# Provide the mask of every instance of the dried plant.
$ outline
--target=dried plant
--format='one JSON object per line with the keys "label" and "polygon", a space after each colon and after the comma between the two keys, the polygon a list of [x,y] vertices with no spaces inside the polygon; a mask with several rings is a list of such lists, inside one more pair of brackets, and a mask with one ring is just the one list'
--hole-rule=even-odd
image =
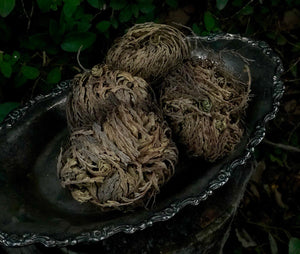
{"label": "dried plant", "polygon": [[242,136],[243,132],[243,126],[242,121],[249,97],[250,88],[250,84],[246,84],[234,77],[222,67],[222,63],[212,62],[208,60],[192,59],[187,61],[167,76],[162,85],[160,102],[164,113],[171,126],[178,138],[180,143],[184,145],[190,155],[203,157],[205,159],[213,162],[217,159],[222,157],[232,151]]}
{"label": "dried plant", "polygon": [[168,71],[182,62],[186,58],[190,57],[189,46],[184,34],[177,29],[169,25],[150,23],[146,23],[142,24],[138,24],[129,29],[127,33],[122,38],[118,39],[108,52],[106,58],[106,63],[114,67],[114,68],[127,71],[134,75],[140,76],[151,83],[164,76],[168,73]]}
{"label": "dried plant", "polygon": [[154,97],[153,93],[146,81],[139,77],[133,76],[127,72],[115,70],[110,70],[107,65],[100,64],[93,67],[91,71],[76,75],[74,79],[71,93],[69,94],[67,106],[67,116],[69,127],[72,129],[88,124],[88,125],[96,121],[101,122],[101,119],[106,116],[116,103],[119,101],[133,106],[145,101],[152,101]]}
{"label": "dried plant", "polygon": [[69,188],[74,198],[80,202],[92,202],[104,210],[111,209],[118,209],[146,205],[149,200],[157,194],[164,183],[173,175],[178,155],[177,149],[171,138],[171,131],[164,120],[155,100],[150,93],[151,89],[143,79],[132,76],[128,73],[117,71],[109,71],[107,66],[99,66],[90,73],[76,78],[73,89],[71,93],[67,110],[69,123],[71,130],[69,142],[62,150],[58,162],[58,176],[63,187]]}

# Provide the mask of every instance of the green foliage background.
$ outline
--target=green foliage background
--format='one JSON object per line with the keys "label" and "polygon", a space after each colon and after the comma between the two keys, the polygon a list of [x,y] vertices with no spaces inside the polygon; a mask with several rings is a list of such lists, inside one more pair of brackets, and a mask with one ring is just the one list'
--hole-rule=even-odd
{"label": "green foliage background", "polygon": [[[300,107],[293,96],[299,94],[300,30],[300,0],[219,0],[211,1],[161,0],[56,0],[0,0],[0,122],[13,109],[22,105],[31,98],[39,94],[49,92],[59,81],[71,78],[80,71],[76,58],[77,52],[81,48],[80,62],[84,67],[89,68],[102,61],[107,51],[114,39],[121,35],[134,24],[150,21],[164,23],[182,23],[186,26],[192,28],[193,33],[203,36],[213,33],[225,32],[234,33],[268,42],[283,60],[285,72],[282,78],[286,83],[287,91],[280,111],[267,137],[271,139],[280,133],[280,138],[275,141],[299,148],[299,138],[296,130],[299,126]],[[268,243],[246,251],[240,246],[236,246],[233,253],[270,253],[264,251],[268,249],[273,254],[283,249],[295,254],[300,248],[299,231],[300,217],[298,212],[291,220],[282,219],[282,228],[290,224],[296,226],[291,233],[283,234],[273,228],[263,227],[261,231],[267,232],[265,239]],[[259,150],[257,156],[280,176],[267,184],[279,191],[285,190],[290,196],[294,190],[281,188],[279,180],[285,179],[283,175],[298,175],[291,164],[298,159],[281,148],[264,149],[267,155],[262,156]],[[271,217],[278,219],[278,213],[286,214],[287,208],[282,207],[279,212],[270,211]],[[300,207],[290,201],[289,206],[294,213]],[[187,33],[192,33],[187,29],[181,28]],[[267,191],[263,188],[262,193]],[[278,173],[280,169],[283,173]]]}
{"label": "green foliage background", "polygon": [[[113,39],[123,34],[126,29],[134,24],[148,21],[163,22],[166,17],[166,13],[178,10],[189,4],[187,1],[171,0],[162,1],[152,0],[36,0],[28,1],[0,0],[0,110],[2,118],[10,109],[37,94],[49,92],[52,87],[63,79],[68,79],[81,70],[77,67],[76,54],[82,44],[82,64],[88,68],[94,64],[101,61]],[[239,33],[247,36],[267,38],[280,47],[288,43],[293,45],[293,50],[299,53],[300,43],[292,38],[287,38],[284,32],[273,27],[274,22],[280,14],[278,10],[299,6],[299,0],[288,0],[282,1],[276,0],[268,1],[219,0],[215,1],[201,1],[193,5],[194,10],[190,15],[189,20],[185,25],[190,26],[197,35],[206,35],[212,32],[224,32]],[[297,75],[294,67],[293,76]]]}
{"label": "green foliage background", "polygon": [[157,7],[152,0],[134,0],[130,1],[120,0],[107,1],[103,0],[38,0],[28,1],[0,0],[0,7],[0,115],[0,119],[13,108],[39,93],[47,93],[56,84],[63,79],[69,79],[81,70],[77,67],[76,54],[80,47],[82,52],[82,64],[88,68],[101,61],[113,38],[123,33],[125,29],[134,24],[149,21],[158,21],[158,12],[170,7],[177,7],[177,1],[169,0]]}

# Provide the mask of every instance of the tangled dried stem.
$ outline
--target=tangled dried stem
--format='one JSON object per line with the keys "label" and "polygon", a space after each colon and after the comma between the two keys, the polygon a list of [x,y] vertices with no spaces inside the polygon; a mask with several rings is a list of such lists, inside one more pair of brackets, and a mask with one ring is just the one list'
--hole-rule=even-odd
{"label": "tangled dried stem", "polygon": [[223,68],[221,63],[215,63],[208,60],[192,59],[187,61],[176,70],[170,73],[163,82],[160,102],[164,113],[179,140],[186,148],[191,156],[199,156],[212,162],[222,157],[232,151],[242,136],[243,132],[242,120],[249,97],[250,85],[243,82],[235,78]]}
{"label": "tangled dried stem", "polygon": [[107,53],[106,63],[117,69],[124,70],[134,75],[140,76],[150,83],[164,76],[171,69],[190,56],[189,47],[188,43],[185,38],[184,34],[177,29],[169,25],[150,23],[145,23],[143,24],[138,24],[129,29],[125,35],[115,42],[115,43]]}

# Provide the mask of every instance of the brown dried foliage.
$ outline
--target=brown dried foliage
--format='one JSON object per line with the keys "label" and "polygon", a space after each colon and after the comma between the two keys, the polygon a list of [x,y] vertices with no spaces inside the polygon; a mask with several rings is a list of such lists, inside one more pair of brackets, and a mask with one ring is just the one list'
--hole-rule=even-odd
{"label": "brown dried foliage", "polygon": [[[116,71],[111,71],[105,66],[97,66],[94,72],[86,73],[76,79],[67,107],[69,123],[71,128],[69,143],[61,153],[58,162],[58,173],[62,186],[70,189],[73,197],[80,202],[90,201],[105,210],[113,208],[127,208],[146,204],[152,197],[158,193],[162,185],[173,175],[178,153],[175,145],[170,138],[171,134],[169,128],[164,121],[159,109],[147,91],[152,91],[144,80],[132,76],[128,73]],[[110,113],[103,114],[108,108]],[[97,93],[100,97],[94,98]],[[105,111],[100,107],[105,106]]]}
{"label": "brown dried foliage", "polygon": [[190,56],[189,47],[184,35],[177,29],[169,25],[150,23],[145,23],[143,24],[138,24],[129,29],[126,34],[115,42],[108,52],[106,58],[106,63],[117,69],[124,70],[145,79],[146,81],[151,83],[162,77],[174,67]]}
{"label": "brown dried foliage", "polygon": [[249,96],[250,89],[250,85],[242,82],[232,76],[222,68],[222,64],[215,63],[208,60],[192,59],[187,61],[180,67],[169,74],[165,79],[162,85],[161,100],[160,100],[163,112],[168,120],[171,127],[178,138],[180,143],[184,145],[190,155],[200,157],[212,162],[222,157],[232,151],[242,136],[243,132],[242,120]]}

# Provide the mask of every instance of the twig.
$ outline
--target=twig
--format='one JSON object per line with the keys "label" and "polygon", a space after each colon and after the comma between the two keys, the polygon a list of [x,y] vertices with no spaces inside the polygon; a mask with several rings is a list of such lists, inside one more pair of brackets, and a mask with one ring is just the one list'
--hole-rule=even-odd
{"label": "twig", "polygon": [[300,123],[298,123],[292,130],[289,135],[288,140],[289,143],[291,139],[296,130],[300,127]]}
{"label": "twig", "polygon": [[31,97],[30,96],[31,100],[34,96],[34,92],[38,84],[41,79],[40,75],[35,81],[33,87],[32,86]]}
{"label": "twig", "polygon": [[[246,221],[246,223],[254,225],[262,228],[264,231],[269,232],[272,230],[281,231],[286,234],[286,235],[289,239],[291,236],[291,235],[288,230],[285,229],[281,227],[272,226],[268,225],[258,222],[254,222],[249,219],[244,213],[240,211],[241,214]],[[284,243],[284,240],[280,239],[277,239],[280,241]]]}
{"label": "twig", "polygon": [[286,74],[287,73],[294,67],[299,63],[300,59],[300,57],[295,61],[296,62],[292,64],[289,69],[286,70],[282,75]]}
{"label": "twig", "polygon": [[250,0],[249,2],[245,4],[245,5],[232,15],[229,17],[222,19],[225,20],[231,19],[236,16],[249,5],[253,2],[254,2],[254,0]]}
{"label": "twig", "polygon": [[250,69],[248,65],[245,65],[244,67],[244,71],[247,72],[248,78],[248,87],[247,85],[248,89],[247,88],[248,91],[246,92],[250,93],[250,89],[252,81]]}
{"label": "twig", "polygon": [[84,68],[80,62],[80,53],[83,46],[82,44],[78,50],[77,55],[77,62],[80,68],[85,72],[89,71],[87,70],[89,69]]}
{"label": "twig", "polygon": [[45,51],[42,52],[43,60],[42,65],[43,67],[47,65],[47,56]]}
{"label": "twig", "polygon": [[266,139],[265,139],[262,141],[266,144],[282,149],[287,151],[300,153],[300,149],[296,147],[292,146],[279,143],[275,143],[270,141]]}
{"label": "twig", "polygon": [[31,21],[32,15],[33,17],[34,5],[32,1],[32,5],[30,14],[29,15],[25,8],[24,0],[21,0],[22,5],[23,9],[25,15],[28,20],[27,29],[28,30],[30,29]]}
{"label": "twig", "polygon": [[241,59],[245,64],[250,65],[250,62],[255,62],[255,60],[253,59],[248,58],[242,55],[235,50],[224,48],[226,49],[222,49],[219,53],[221,56],[224,53],[231,53],[231,54],[240,58],[241,58]]}
{"label": "twig", "polygon": [[104,12],[107,8],[107,6],[105,3],[100,10],[101,11],[99,11],[92,17],[91,21],[94,21],[92,20],[96,19],[97,16],[103,13],[103,10]]}
{"label": "twig", "polygon": [[284,94],[287,95],[296,95],[300,94],[300,91],[288,91]]}
{"label": "twig", "polygon": [[296,82],[300,81],[300,79],[284,79],[283,81],[286,83],[291,82],[289,83]]}
{"label": "twig", "polygon": [[192,36],[197,37],[197,36],[191,28],[182,24],[178,23],[173,21],[172,24],[173,24],[180,27],[185,29],[189,31],[192,35]]}

